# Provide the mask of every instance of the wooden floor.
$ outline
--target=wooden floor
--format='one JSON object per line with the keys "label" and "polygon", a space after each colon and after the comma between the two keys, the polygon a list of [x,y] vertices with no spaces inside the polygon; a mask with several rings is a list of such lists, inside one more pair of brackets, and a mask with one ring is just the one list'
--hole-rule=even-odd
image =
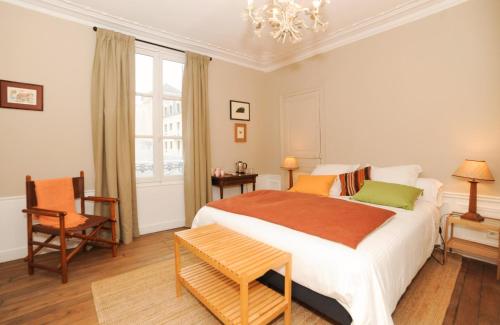
{"label": "wooden floor", "polygon": [[[34,276],[28,276],[26,265],[22,260],[14,261],[0,264],[0,324],[97,324],[91,291],[91,282],[116,275],[150,264],[173,259],[172,231],[168,231],[140,237],[130,245],[120,247],[117,258],[111,258],[111,250],[97,249],[77,255],[72,261],[69,268],[69,282],[63,286],[56,274],[37,269]],[[494,280],[494,266],[464,259],[465,263],[460,273],[452,300],[445,319],[445,324],[500,324],[500,282]],[[56,262],[56,255],[46,254],[37,259],[41,262]]]}
{"label": "wooden floor", "polygon": [[[20,260],[0,264],[0,324],[97,324],[97,319],[94,308],[91,290],[91,283],[97,280],[116,275],[150,264],[166,260],[173,260],[172,231],[157,233],[140,237],[130,245],[121,245],[117,257],[112,258],[111,250],[97,248],[91,251],[76,255],[69,265],[69,280],[67,284],[61,284],[59,275],[36,269],[33,276],[28,276],[26,263]],[[37,261],[48,263],[51,261],[56,264],[53,254],[37,256]]]}
{"label": "wooden floor", "polygon": [[496,325],[500,324],[500,281],[496,281],[496,267],[493,265],[476,261],[471,259],[462,258],[462,267],[458,276],[453,294],[443,324],[447,325],[454,324],[460,325],[477,324],[487,324]]}

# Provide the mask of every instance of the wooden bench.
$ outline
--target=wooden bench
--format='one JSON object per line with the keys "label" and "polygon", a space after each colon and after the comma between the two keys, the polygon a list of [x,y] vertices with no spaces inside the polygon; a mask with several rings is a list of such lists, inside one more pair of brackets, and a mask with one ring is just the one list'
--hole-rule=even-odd
{"label": "wooden bench", "polygon": [[[188,290],[216,316],[225,324],[267,324],[283,312],[285,317],[285,324],[291,324],[291,255],[287,253],[218,225],[214,224],[203,227],[176,232],[174,236],[175,244],[176,290],[178,298],[182,293],[182,285]],[[284,296],[255,280],[270,270],[285,266],[285,287]],[[181,268],[180,251],[181,245],[203,261],[199,263]]]}

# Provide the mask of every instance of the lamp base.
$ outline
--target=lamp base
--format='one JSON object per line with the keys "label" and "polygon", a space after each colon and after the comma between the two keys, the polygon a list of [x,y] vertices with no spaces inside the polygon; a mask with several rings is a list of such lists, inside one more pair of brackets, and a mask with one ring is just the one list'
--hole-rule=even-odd
{"label": "lamp base", "polygon": [[480,222],[484,220],[484,219],[480,214],[471,212],[468,212],[461,215],[462,220],[463,219],[464,219],[472,221]]}
{"label": "lamp base", "polygon": [[288,172],[289,170],[289,189],[288,187],[289,191],[293,186],[293,169],[289,169]]}

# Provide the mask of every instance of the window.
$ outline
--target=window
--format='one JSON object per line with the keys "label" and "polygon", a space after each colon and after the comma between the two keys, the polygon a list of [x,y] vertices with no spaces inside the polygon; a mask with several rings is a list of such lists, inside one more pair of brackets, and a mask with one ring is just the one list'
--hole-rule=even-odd
{"label": "window", "polygon": [[[136,175],[139,180],[160,180],[165,177],[178,177],[182,175],[184,166],[182,148],[182,111],[181,107],[182,83],[184,64],[184,56],[156,49],[138,48],[136,50],[136,138]],[[177,150],[173,150],[174,141],[177,145]]]}

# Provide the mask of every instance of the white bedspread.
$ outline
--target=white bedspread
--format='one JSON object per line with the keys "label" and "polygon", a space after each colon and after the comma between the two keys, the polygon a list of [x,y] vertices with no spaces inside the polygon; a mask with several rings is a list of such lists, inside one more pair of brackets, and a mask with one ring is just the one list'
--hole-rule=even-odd
{"label": "white bedspread", "polygon": [[[414,211],[407,211],[402,209],[382,207],[395,211],[396,215],[364,239],[355,250],[343,245],[265,221],[247,216],[239,215],[208,207],[201,208],[193,221],[193,227],[216,223],[292,254],[292,279],[297,283],[321,294],[335,299],[344,306],[353,319],[353,324],[393,324],[391,315],[405,290],[432,252],[439,216],[439,210],[430,203],[418,199]],[[275,270],[282,274],[284,270]],[[306,215],[303,222],[307,222]]]}

